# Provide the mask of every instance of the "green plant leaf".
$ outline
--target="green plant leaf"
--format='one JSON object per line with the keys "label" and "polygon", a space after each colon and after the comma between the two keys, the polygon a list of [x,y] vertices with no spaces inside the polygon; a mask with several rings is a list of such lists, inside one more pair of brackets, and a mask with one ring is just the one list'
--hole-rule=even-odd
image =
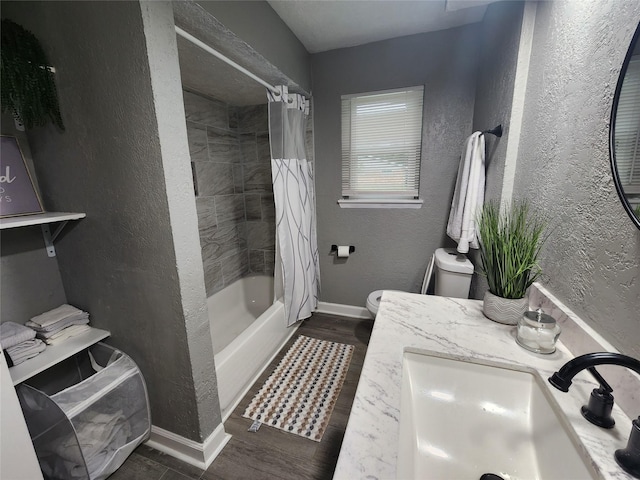
{"label": "green plant leaf", "polygon": [[480,251],[483,272],[486,276],[491,293],[504,298],[515,299],[524,297],[528,288],[542,273],[537,261],[542,246],[546,238],[545,234],[546,222],[539,215],[532,213],[528,200],[521,200],[513,203],[501,212],[500,207],[496,202],[486,202],[477,219]]}

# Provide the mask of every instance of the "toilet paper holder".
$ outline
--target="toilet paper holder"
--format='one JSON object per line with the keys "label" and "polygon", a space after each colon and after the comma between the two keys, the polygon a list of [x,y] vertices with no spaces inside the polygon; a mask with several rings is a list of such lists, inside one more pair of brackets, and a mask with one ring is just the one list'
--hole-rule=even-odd
{"label": "toilet paper holder", "polygon": [[[332,243],[330,253],[333,253],[338,251],[338,245]],[[355,252],[355,246],[349,246],[349,253],[351,253]]]}

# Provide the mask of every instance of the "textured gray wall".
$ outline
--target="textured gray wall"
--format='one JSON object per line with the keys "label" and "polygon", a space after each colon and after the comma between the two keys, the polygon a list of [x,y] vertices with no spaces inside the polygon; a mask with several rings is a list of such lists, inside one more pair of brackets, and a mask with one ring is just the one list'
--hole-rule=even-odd
{"label": "textured gray wall", "polygon": [[614,90],[623,60],[640,16],[640,5],[637,1],[602,0],[595,2],[542,2],[538,4],[516,179],[514,192],[531,199],[536,207],[548,215],[553,226],[552,234],[542,253],[543,282],[548,288],[624,353],[640,358],[640,231],[634,227],[621,206],[611,177],[608,149],[609,119]]}
{"label": "textured gray wall", "polygon": [[57,244],[60,268],[69,302],[89,311],[94,325],[112,330],[110,342],[131,355],[140,366],[148,384],[154,425],[200,442],[220,423],[212,347],[210,337],[195,208],[171,6],[163,2],[2,2],[3,12],[37,34],[57,71],[56,76],[62,113],[67,129],[63,134],[50,127],[32,130],[29,137],[46,206],[52,210],[85,211],[88,215]]}
{"label": "textured gray wall", "polygon": [[[66,298],[58,265],[57,257],[47,257],[40,226],[3,230],[0,234],[0,322],[11,321],[23,324],[30,318],[65,303]],[[32,157],[26,134],[16,130],[11,116],[3,114],[1,124],[2,135],[16,136],[28,167],[34,173]],[[33,174],[33,181],[37,186],[37,177]],[[43,208],[48,209],[46,203]]]}
{"label": "textured gray wall", "polygon": [[[485,200],[501,200],[507,146],[513,97],[524,2],[499,2],[489,6],[481,24],[482,34],[481,50],[476,89],[473,122],[473,131],[486,130],[502,124],[504,133],[501,139],[491,135],[485,135],[486,147],[486,175]],[[476,273],[473,278],[470,297],[482,298],[488,287],[485,277]],[[476,267],[481,264],[478,250],[472,249],[468,256]]]}
{"label": "textured gray wall", "polygon": [[524,2],[500,2],[489,6],[482,23],[482,43],[476,90],[473,124],[473,130],[486,130],[502,123],[504,134],[501,139],[491,135],[486,135],[486,182],[485,199],[500,201],[512,104],[521,25]]}
{"label": "textured gray wall", "polygon": [[[321,301],[363,306],[370,291],[383,288],[418,291],[428,260],[436,248],[451,244],[445,232],[463,141],[471,133],[480,32],[478,24],[439,32],[411,36],[312,55],[317,207],[318,237],[322,286]],[[403,87],[425,84],[423,139],[420,196],[424,201],[422,209],[341,209],[336,202],[341,196],[341,95]],[[356,252],[345,262],[329,254],[331,244],[348,244],[356,246]]]}
{"label": "textured gray wall", "polygon": [[285,74],[307,91],[311,89],[311,69],[309,53],[289,28],[266,1],[219,1],[198,0],[197,3],[219,20],[223,24],[281,70]]}

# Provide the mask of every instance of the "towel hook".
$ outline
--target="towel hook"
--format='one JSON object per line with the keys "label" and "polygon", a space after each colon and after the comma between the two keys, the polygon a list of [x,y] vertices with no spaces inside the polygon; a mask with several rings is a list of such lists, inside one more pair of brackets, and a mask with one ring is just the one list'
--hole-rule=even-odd
{"label": "towel hook", "polygon": [[494,135],[499,138],[502,137],[503,131],[502,125],[501,124],[490,130],[486,130],[481,132],[482,134],[486,134],[486,133]]}

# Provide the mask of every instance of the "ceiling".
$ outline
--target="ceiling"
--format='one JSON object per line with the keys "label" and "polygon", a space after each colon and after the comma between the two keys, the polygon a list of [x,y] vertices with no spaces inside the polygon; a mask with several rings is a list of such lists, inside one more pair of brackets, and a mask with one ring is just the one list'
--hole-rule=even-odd
{"label": "ceiling", "polygon": [[346,1],[324,0],[268,0],[271,6],[303,44],[311,54],[339,48],[349,47],[392,38],[432,31],[441,30],[481,21],[488,3],[496,0],[423,0],[419,1],[391,0],[354,0]]}
{"label": "ceiling", "polygon": [[[487,4],[497,0],[270,0],[269,4],[299,39],[310,53],[314,53],[368,43],[401,36],[450,28],[482,20]],[[237,106],[266,103],[266,94],[263,86],[182,38],[178,36],[177,40],[182,81],[184,88]],[[250,71],[272,84],[290,85],[290,91],[297,91],[291,80],[230,31],[195,1],[172,1],[176,25],[192,34],[215,49],[239,62]]]}

